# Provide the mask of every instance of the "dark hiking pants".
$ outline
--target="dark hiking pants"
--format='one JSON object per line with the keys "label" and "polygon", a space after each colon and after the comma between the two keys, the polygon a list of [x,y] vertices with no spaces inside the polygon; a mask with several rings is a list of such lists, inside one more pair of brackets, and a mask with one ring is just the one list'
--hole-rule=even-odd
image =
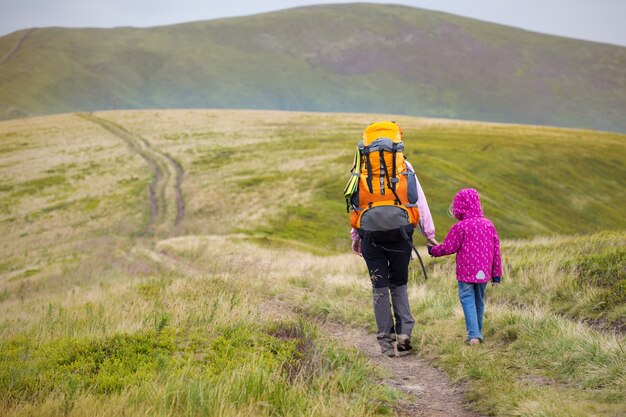
{"label": "dark hiking pants", "polygon": [[368,268],[373,290],[373,307],[378,330],[377,337],[381,346],[397,334],[405,334],[410,337],[414,324],[409,305],[407,288],[408,278],[408,267],[411,255],[411,246],[405,241],[376,244],[362,239],[362,254]]}

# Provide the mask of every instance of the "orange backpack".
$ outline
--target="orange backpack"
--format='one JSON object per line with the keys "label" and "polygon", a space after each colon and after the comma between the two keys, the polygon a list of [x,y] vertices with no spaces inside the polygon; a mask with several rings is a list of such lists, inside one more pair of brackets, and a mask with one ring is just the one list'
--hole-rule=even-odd
{"label": "orange backpack", "polygon": [[352,170],[352,175],[344,191],[352,227],[363,232],[384,232],[374,234],[382,241],[397,240],[393,230],[401,228],[412,231],[417,226],[420,216],[417,207],[417,191],[415,173],[407,168],[403,153],[404,147],[401,128],[395,122],[379,122],[368,125],[361,140],[358,145]]}
{"label": "orange backpack", "polygon": [[407,168],[403,152],[402,129],[394,122],[385,121],[371,124],[365,129],[363,136],[357,147],[350,178],[344,191],[351,224],[358,232],[362,239],[368,240],[375,245],[387,242],[406,240],[415,251],[423,267],[421,259],[411,240],[411,235],[421,219],[417,204],[418,197],[415,172]]}

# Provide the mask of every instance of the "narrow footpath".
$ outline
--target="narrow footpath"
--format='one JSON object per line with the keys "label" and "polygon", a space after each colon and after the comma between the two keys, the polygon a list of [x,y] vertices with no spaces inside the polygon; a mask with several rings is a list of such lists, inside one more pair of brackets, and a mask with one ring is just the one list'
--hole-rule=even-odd
{"label": "narrow footpath", "polygon": [[465,408],[463,401],[463,386],[451,384],[447,376],[441,371],[435,368],[426,360],[421,358],[416,354],[400,357],[389,358],[381,354],[374,334],[369,334],[363,329],[357,329],[334,323],[325,323],[321,326],[331,335],[347,347],[354,348],[368,357],[373,364],[387,371],[393,376],[381,382],[404,392],[413,398],[413,402],[401,401],[397,412],[401,416],[438,417],[477,417],[481,415]]}
{"label": "narrow footpath", "polygon": [[20,49],[26,40],[31,34],[37,30],[36,28],[31,28],[33,29],[30,29],[21,36],[16,43],[13,48],[4,55],[0,60],[0,65],[4,64],[14,56]]}
{"label": "narrow footpath", "polygon": [[[353,328],[340,323],[315,320],[319,328],[346,348],[356,350],[367,357],[374,366],[382,370],[390,377],[381,381],[381,383],[403,391],[408,396],[408,400],[400,400],[395,410],[397,416],[406,417],[482,417],[482,415],[470,410],[464,405],[463,398],[464,390],[462,384],[452,384],[446,374],[430,364],[428,360],[419,357],[417,353],[401,357],[390,358],[382,355],[377,343],[375,334],[371,334],[362,328]],[[297,314],[286,302],[275,300],[269,300],[261,307],[265,314],[278,319],[290,318],[297,319]]]}
{"label": "narrow footpath", "polygon": [[78,113],[77,115],[85,120],[97,124],[125,142],[132,152],[136,153],[144,159],[152,172],[152,179],[148,191],[150,210],[150,217],[141,235],[152,235],[162,237],[169,236],[185,217],[185,203],[182,191],[182,185],[184,177],[184,171],[180,163],[171,156],[154,147],[148,140],[116,123],[89,113]]}

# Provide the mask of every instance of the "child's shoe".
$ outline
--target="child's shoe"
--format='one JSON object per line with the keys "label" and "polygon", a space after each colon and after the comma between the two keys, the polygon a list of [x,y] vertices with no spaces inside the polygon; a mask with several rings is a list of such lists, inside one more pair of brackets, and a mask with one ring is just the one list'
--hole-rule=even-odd
{"label": "child's shoe", "polygon": [[398,356],[404,356],[412,353],[413,350],[410,336],[405,334],[398,334],[397,337],[397,342],[396,347],[398,352]]}
{"label": "child's shoe", "polygon": [[477,345],[481,343],[480,339],[476,338],[471,338],[468,342],[469,345]]}

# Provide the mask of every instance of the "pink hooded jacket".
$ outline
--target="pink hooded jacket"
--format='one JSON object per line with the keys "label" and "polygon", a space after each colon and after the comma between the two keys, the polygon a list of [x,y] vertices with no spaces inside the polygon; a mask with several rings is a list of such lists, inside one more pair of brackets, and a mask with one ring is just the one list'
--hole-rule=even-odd
{"label": "pink hooded jacket", "polygon": [[458,281],[470,283],[484,283],[495,277],[502,277],[502,271],[499,236],[492,222],[484,217],[482,210],[478,193],[475,189],[463,189],[458,192],[453,201],[452,209],[454,216],[459,222],[453,225],[445,239],[441,244],[431,248],[431,256],[438,257],[456,253],[456,273]]}

